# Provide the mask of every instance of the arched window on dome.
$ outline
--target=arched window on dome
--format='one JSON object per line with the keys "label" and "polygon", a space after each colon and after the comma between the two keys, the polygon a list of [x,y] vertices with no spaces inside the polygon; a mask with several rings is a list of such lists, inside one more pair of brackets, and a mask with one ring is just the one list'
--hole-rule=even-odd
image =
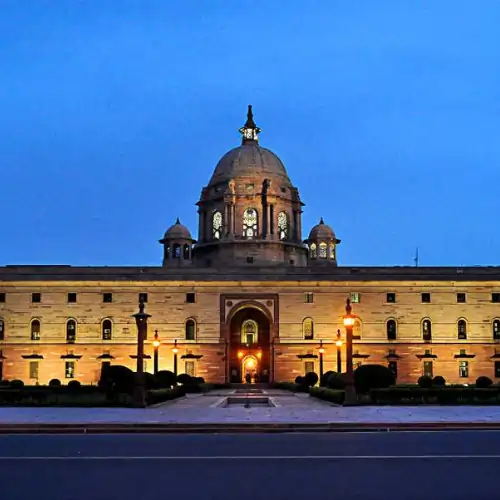
{"label": "arched window on dome", "polygon": [[335,245],[332,243],[330,243],[329,248],[329,257],[331,260],[335,260]]}
{"label": "arched window on dome", "polygon": [[190,248],[188,244],[184,244],[183,249],[183,259],[185,260],[189,260],[190,258]]}
{"label": "arched window on dome", "polygon": [[215,211],[212,216],[212,233],[213,239],[220,239],[221,237],[222,225],[222,213],[218,211]]}
{"label": "arched window on dome", "polygon": [[181,246],[178,244],[174,244],[173,248],[173,252],[174,252],[173,258],[178,259],[182,258],[181,257]]}
{"label": "arched window on dome", "polygon": [[258,228],[258,216],[257,211],[253,208],[248,208],[244,211],[243,218],[243,236],[250,239],[257,236]]}
{"label": "arched window on dome", "polygon": [[316,259],[317,257],[317,247],[315,243],[312,243],[310,246],[310,256],[312,259]]}
{"label": "arched window on dome", "polygon": [[327,257],[327,244],[323,242],[319,244],[319,258],[324,259],[328,258]]}
{"label": "arched window on dome", "polygon": [[278,215],[278,231],[279,239],[281,240],[285,240],[288,238],[289,232],[288,214],[285,212],[280,212]]}

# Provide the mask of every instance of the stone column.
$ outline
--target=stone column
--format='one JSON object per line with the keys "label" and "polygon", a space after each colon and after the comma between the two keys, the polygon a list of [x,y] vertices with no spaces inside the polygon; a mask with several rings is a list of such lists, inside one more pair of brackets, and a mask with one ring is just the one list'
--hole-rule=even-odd
{"label": "stone column", "polygon": [[269,228],[269,232],[271,236],[272,239],[274,239],[274,232],[275,234],[274,227],[274,217],[275,219],[274,208],[275,208],[274,204],[269,204],[269,223],[270,221]]}

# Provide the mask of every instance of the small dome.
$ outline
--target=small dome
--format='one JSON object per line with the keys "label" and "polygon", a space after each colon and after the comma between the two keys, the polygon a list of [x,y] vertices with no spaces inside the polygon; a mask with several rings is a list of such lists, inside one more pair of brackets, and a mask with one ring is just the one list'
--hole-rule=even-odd
{"label": "small dome", "polygon": [[278,177],[283,184],[287,185],[291,184],[284,165],[278,156],[268,149],[260,147],[256,141],[250,141],[227,152],[219,161],[210,180],[209,185],[217,184],[234,178],[243,177],[253,177],[258,176],[263,178],[270,177]]}
{"label": "small dome", "polygon": [[324,240],[322,241],[337,240],[334,232],[330,226],[324,223],[323,218],[321,218],[319,223],[311,229],[309,236],[308,241],[315,241]]}
{"label": "small dome", "polygon": [[179,239],[192,240],[192,237],[189,231],[185,226],[181,224],[178,217],[175,224],[170,227],[166,232],[164,236],[164,240],[174,240]]}

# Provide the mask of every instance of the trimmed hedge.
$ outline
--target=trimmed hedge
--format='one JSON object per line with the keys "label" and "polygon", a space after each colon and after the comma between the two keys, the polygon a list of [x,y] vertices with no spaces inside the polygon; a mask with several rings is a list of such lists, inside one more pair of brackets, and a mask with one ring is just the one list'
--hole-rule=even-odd
{"label": "trimmed hedge", "polygon": [[179,398],[185,396],[186,392],[183,387],[177,387],[172,389],[162,389],[152,390],[148,391],[146,399],[147,405],[157,404]]}
{"label": "trimmed hedge", "polygon": [[272,388],[279,389],[288,390],[292,392],[308,393],[309,392],[309,388],[305,385],[303,384],[299,384],[291,382],[275,382],[272,384]]}
{"label": "trimmed hedge", "polygon": [[367,365],[362,365],[354,371],[354,385],[358,394],[367,394],[370,390],[380,388],[386,388],[395,384],[396,379],[394,373],[387,366],[375,364],[365,364]]}
{"label": "trimmed hedge", "polygon": [[337,390],[320,387],[311,387],[310,390],[310,396],[315,397],[322,400],[341,405],[344,403],[345,397],[345,391],[341,390]]}
{"label": "trimmed hedge", "polygon": [[404,404],[435,404],[446,405],[475,404],[500,404],[500,388],[496,387],[490,388],[458,387],[439,387],[425,388],[419,387],[413,388],[395,387],[384,389],[375,389],[370,392],[370,398],[374,404],[387,404],[391,405]]}

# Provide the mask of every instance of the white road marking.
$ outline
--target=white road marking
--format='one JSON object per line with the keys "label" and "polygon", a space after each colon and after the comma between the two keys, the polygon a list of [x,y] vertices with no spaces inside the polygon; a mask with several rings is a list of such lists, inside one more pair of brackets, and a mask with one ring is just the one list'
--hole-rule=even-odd
{"label": "white road marking", "polygon": [[404,459],[417,460],[424,459],[428,460],[457,459],[500,459],[500,454],[490,455],[327,455],[317,456],[313,455],[281,456],[28,456],[24,457],[20,456],[1,456],[0,461],[26,461],[49,460],[55,461],[74,460],[124,461],[129,460],[155,460],[172,461],[176,460],[193,461],[246,460],[393,460]]}

